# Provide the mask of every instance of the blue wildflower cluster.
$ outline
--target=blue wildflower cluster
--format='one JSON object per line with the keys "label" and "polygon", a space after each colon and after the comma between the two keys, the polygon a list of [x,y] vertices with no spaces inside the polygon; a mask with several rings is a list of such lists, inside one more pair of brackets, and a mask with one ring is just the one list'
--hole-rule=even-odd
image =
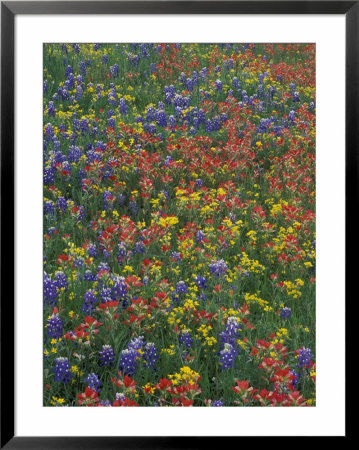
{"label": "blue wildflower cluster", "polygon": [[67,357],[60,357],[55,359],[55,366],[53,370],[55,377],[54,376],[54,381],[63,383],[65,384],[70,382],[73,376],[71,372],[71,368]]}

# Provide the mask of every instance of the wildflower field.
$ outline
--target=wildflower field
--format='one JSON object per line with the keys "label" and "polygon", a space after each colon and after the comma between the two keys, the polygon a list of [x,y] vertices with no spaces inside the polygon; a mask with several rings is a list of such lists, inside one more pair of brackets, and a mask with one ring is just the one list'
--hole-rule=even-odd
{"label": "wildflower field", "polygon": [[44,279],[44,356],[44,406],[315,406],[315,44],[44,44]]}

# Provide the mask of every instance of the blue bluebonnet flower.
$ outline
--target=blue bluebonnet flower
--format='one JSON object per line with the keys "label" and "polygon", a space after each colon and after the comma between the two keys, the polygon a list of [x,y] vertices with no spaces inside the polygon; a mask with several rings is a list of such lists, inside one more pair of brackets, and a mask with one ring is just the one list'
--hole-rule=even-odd
{"label": "blue bluebonnet flower", "polygon": [[98,377],[95,373],[90,373],[92,374],[88,374],[87,378],[84,381],[90,388],[100,393],[101,390],[100,387],[102,384]]}
{"label": "blue bluebonnet flower", "polygon": [[143,358],[145,362],[145,366],[150,369],[154,369],[156,365],[159,355],[158,356],[158,351],[154,344],[155,343],[147,343],[144,348],[144,353]]}
{"label": "blue bluebonnet flower", "polygon": [[220,400],[217,400],[213,401],[213,402],[211,406],[214,407],[222,407],[224,404],[224,402]]}
{"label": "blue bluebonnet flower", "polygon": [[54,234],[57,230],[57,228],[53,227],[49,227],[47,230],[47,234],[50,235]]}
{"label": "blue bluebonnet flower", "polygon": [[222,90],[222,81],[218,79],[215,81],[216,87],[217,90]]}
{"label": "blue bluebonnet flower", "polygon": [[179,337],[179,344],[186,348],[191,348],[193,341],[193,339],[189,331],[190,330],[184,330],[182,331]]}
{"label": "blue bluebonnet flower", "polygon": [[156,63],[151,63],[150,70],[152,75],[156,70]]}
{"label": "blue bluebonnet flower", "polygon": [[103,261],[99,263],[97,267],[97,272],[106,271],[110,271],[110,267],[109,266],[106,262]]}
{"label": "blue bluebonnet flower", "polygon": [[110,73],[113,78],[115,78],[119,76],[119,66],[116,64],[112,65],[114,66],[110,66]]}
{"label": "blue bluebonnet flower", "polygon": [[110,400],[106,399],[104,400],[100,400],[99,405],[103,406],[104,407],[108,407],[112,406],[112,402],[111,404]]}
{"label": "blue bluebonnet flower", "polygon": [[101,303],[105,303],[113,300],[112,296],[111,295],[112,292],[111,288],[105,287],[103,287],[100,292],[100,297]]}
{"label": "blue bluebonnet flower", "polygon": [[221,124],[220,120],[218,116],[215,116],[212,121],[212,125],[213,131],[217,131],[220,130],[221,126]]}
{"label": "blue bluebonnet flower", "polygon": [[209,119],[208,119],[205,124],[205,128],[206,132],[210,132],[214,131],[214,127],[212,121]]}
{"label": "blue bluebonnet flower", "polygon": [[175,290],[177,294],[186,293],[188,292],[188,287],[186,285],[184,281],[179,281],[176,286],[176,290]]}
{"label": "blue bluebonnet flower", "polygon": [[87,67],[85,62],[84,61],[80,61],[79,63],[79,67],[81,74],[85,77],[86,75]]}
{"label": "blue bluebonnet flower", "polygon": [[140,336],[131,340],[128,346],[129,349],[140,350],[141,350],[144,345],[144,336]]}
{"label": "blue bluebonnet flower", "polygon": [[84,119],[81,119],[80,123],[81,133],[84,134],[88,132],[89,130],[89,123],[87,118],[82,118]]}
{"label": "blue bluebonnet flower", "polygon": [[118,249],[117,258],[119,263],[123,263],[127,255],[127,247],[125,243],[124,242],[120,242],[118,245]]}
{"label": "blue bluebonnet flower", "polygon": [[176,120],[174,116],[172,115],[170,115],[169,118],[169,125],[173,130],[176,126]]}
{"label": "blue bluebonnet flower", "polygon": [[196,236],[196,240],[197,242],[201,242],[205,237],[206,236],[204,232],[200,230],[198,232],[197,230]]}
{"label": "blue bluebonnet flower", "polygon": [[51,137],[54,136],[54,129],[51,123],[49,123],[45,125],[45,132],[47,136],[47,137]]}
{"label": "blue bluebonnet flower", "polygon": [[157,131],[156,127],[153,123],[149,124],[146,123],[144,126],[144,131],[152,135],[155,135]]}
{"label": "blue bluebonnet flower", "polygon": [[291,313],[291,308],[287,307],[283,307],[281,310],[280,316],[287,319],[288,318],[291,316],[292,312]]}
{"label": "blue bluebonnet flower", "polygon": [[50,101],[48,105],[47,115],[48,114],[50,116],[55,116],[55,109],[54,102],[52,101]]}
{"label": "blue bluebonnet flower", "polygon": [[171,258],[172,258],[179,261],[181,260],[181,253],[177,252],[172,252],[171,254]]}
{"label": "blue bluebonnet flower", "polygon": [[228,267],[222,258],[219,260],[212,260],[209,266],[209,271],[217,277],[218,277],[221,275],[225,274],[228,269]]}
{"label": "blue bluebonnet flower", "polygon": [[197,179],[195,183],[195,186],[198,188],[202,187],[203,185],[204,187],[204,183],[202,179]]}
{"label": "blue bluebonnet flower", "polygon": [[139,208],[136,202],[134,201],[130,201],[129,203],[129,207],[130,211],[133,216],[137,215],[137,214],[139,210]]}
{"label": "blue bluebonnet flower", "polygon": [[65,75],[66,79],[70,74],[73,74],[73,69],[71,65],[68,65],[65,70]]}
{"label": "blue bluebonnet flower", "polygon": [[119,207],[122,207],[124,205],[126,198],[127,197],[123,194],[119,194],[117,198],[118,200]]}
{"label": "blue bluebonnet flower", "polygon": [[46,214],[53,215],[55,210],[53,202],[50,200],[46,201],[45,200],[44,207],[44,213]]}
{"label": "blue bluebonnet flower", "polygon": [[228,343],[235,347],[237,347],[236,342],[239,336],[239,331],[241,331],[241,325],[239,321],[236,317],[228,317],[227,322],[225,330],[219,334],[220,338],[222,344],[221,347],[224,348],[225,344]]}
{"label": "blue bluebonnet flower", "polygon": [[64,211],[63,212],[67,210],[67,200],[63,197],[59,197],[57,203],[57,207],[60,211]]}
{"label": "blue bluebonnet flower", "polygon": [[291,375],[295,376],[294,377],[291,381],[291,385],[296,389],[300,378],[300,375],[294,370],[290,370]]}
{"label": "blue bluebonnet flower", "polygon": [[195,279],[195,281],[198,287],[200,287],[202,289],[206,289],[207,287],[207,279],[205,277],[198,275],[197,275]]}
{"label": "blue bluebonnet flower", "polygon": [[133,348],[129,348],[122,351],[121,354],[119,365],[120,370],[125,374],[129,376],[133,376],[136,372],[137,368],[137,359],[139,355],[138,351]]}
{"label": "blue bluebonnet flower", "polygon": [[76,94],[75,96],[78,101],[83,95],[83,90],[81,86],[79,84],[76,88]]}
{"label": "blue bluebonnet flower", "polygon": [[162,127],[166,127],[167,125],[167,120],[165,111],[163,109],[161,110],[156,110],[155,115],[156,122],[158,126]]}
{"label": "blue bluebonnet flower", "polygon": [[102,366],[109,366],[109,367],[113,366],[115,358],[115,354],[113,348],[109,345],[103,345],[102,347],[102,351],[99,351],[99,364]]}
{"label": "blue bluebonnet flower", "polygon": [[90,257],[96,257],[98,253],[97,249],[95,244],[90,244],[88,248],[88,252]]}
{"label": "blue bluebonnet flower", "polygon": [[132,251],[134,253],[132,254],[140,253],[144,253],[145,251],[145,247],[143,243],[144,242],[136,242],[134,247]]}
{"label": "blue bluebonnet flower", "polygon": [[103,194],[104,206],[104,208],[105,210],[112,209],[113,205],[114,198],[112,192],[107,190],[105,190]]}
{"label": "blue bluebonnet flower", "polygon": [[68,284],[67,276],[62,271],[58,271],[55,273],[56,283],[58,288],[61,289],[67,290]]}
{"label": "blue bluebonnet flower", "polygon": [[113,283],[112,288],[112,294],[113,298],[120,299],[122,300],[122,304],[123,308],[127,307],[127,296],[128,288],[125,282],[125,278],[115,275],[111,275],[111,279]]}
{"label": "blue bluebonnet flower", "polygon": [[53,370],[54,374],[55,374],[54,381],[65,383],[65,384],[71,381],[72,377],[71,370],[71,368],[68,361],[68,358],[64,357],[60,357],[55,359],[55,366]]}
{"label": "blue bluebonnet flower", "polygon": [[296,113],[294,110],[291,110],[288,114],[288,119],[290,122],[294,122],[295,117]]}
{"label": "blue bluebonnet flower", "polygon": [[86,270],[84,276],[84,280],[87,281],[94,281],[95,279],[94,275],[92,274],[91,270]]}
{"label": "blue bluebonnet flower", "polygon": [[127,109],[126,100],[122,97],[121,99],[120,97],[119,104],[119,110],[121,114],[126,115],[127,113]]}
{"label": "blue bluebonnet flower", "polygon": [[44,169],[44,183],[45,185],[49,185],[52,183],[53,183],[56,173],[56,169],[53,167],[48,168]]}
{"label": "blue bluebonnet flower", "polygon": [[95,304],[98,300],[95,295],[94,291],[92,290],[87,290],[85,294],[84,295],[84,303],[82,307],[82,311],[86,314],[91,314],[94,312],[95,308]]}
{"label": "blue bluebonnet flower", "polygon": [[200,70],[199,75],[199,76],[203,81],[205,78],[208,74],[208,69],[205,67],[204,67]]}
{"label": "blue bluebonnet flower", "polygon": [[59,315],[60,314],[52,314],[50,318],[47,319],[47,324],[46,328],[48,336],[56,339],[60,338],[63,334],[63,322]]}
{"label": "blue bluebonnet flower", "polygon": [[146,111],[146,122],[150,123],[150,122],[154,121],[155,117],[155,112],[153,107],[151,106],[149,106]]}
{"label": "blue bluebonnet flower", "polygon": [[225,123],[228,119],[228,117],[226,113],[222,113],[220,117],[220,120],[222,124]]}
{"label": "blue bluebonnet flower", "polygon": [[53,306],[57,303],[58,293],[58,289],[56,281],[52,280],[50,276],[45,272],[44,271],[43,286],[44,300],[45,304],[50,304],[48,305]]}
{"label": "blue bluebonnet flower", "polygon": [[311,362],[311,359],[313,356],[310,348],[307,348],[303,347],[298,350],[298,355],[297,359],[298,363],[297,367],[301,368],[305,368],[309,366]]}
{"label": "blue bluebonnet flower", "polygon": [[238,353],[238,350],[228,343],[224,343],[224,347],[219,353],[220,357],[219,359],[219,363],[221,367],[222,370],[226,370],[235,366],[235,360]]}

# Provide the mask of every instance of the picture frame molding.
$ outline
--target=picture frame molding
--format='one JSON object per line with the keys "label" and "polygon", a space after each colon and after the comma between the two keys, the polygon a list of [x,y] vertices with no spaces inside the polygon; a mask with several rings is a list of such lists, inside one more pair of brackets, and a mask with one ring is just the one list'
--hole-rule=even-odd
{"label": "picture frame molding", "polygon": [[[0,394],[1,409],[0,430],[0,448],[13,449],[67,449],[84,448],[92,449],[103,448],[107,449],[124,448],[198,448],[223,442],[224,437],[167,437],[163,436],[153,437],[49,437],[41,436],[35,437],[15,436],[15,390],[14,345],[15,317],[14,309],[15,295],[15,247],[14,234],[15,222],[14,215],[15,145],[14,140],[15,104],[15,16],[21,14],[189,14],[336,14],[345,15],[346,27],[346,109],[345,143],[346,173],[345,185],[346,195],[345,206],[346,236],[352,236],[350,241],[346,238],[345,260],[346,264],[345,290],[347,299],[354,290],[355,278],[352,273],[352,262],[358,246],[357,228],[353,215],[353,209],[358,206],[359,126],[359,1],[204,1],[196,1],[1,1],[1,183],[0,202],[1,251],[0,270],[1,281],[0,300],[0,352],[1,383]],[[346,344],[348,341],[348,324],[346,315]],[[346,357],[346,374],[348,368]]]}

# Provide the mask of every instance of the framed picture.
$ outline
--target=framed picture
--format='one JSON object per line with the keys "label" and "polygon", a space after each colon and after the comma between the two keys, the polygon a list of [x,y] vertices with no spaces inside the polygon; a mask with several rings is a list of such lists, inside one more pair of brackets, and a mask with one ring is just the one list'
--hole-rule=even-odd
{"label": "framed picture", "polygon": [[355,240],[346,241],[346,236],[355,236],[355,220],[347,220],[358,201],[358,1],[291,2],[287,1],[202,1],[24,2],[10,1],[1,5],[1,448],[196,448],[227,437],[288,436],[348,436],[346,426],[345,347],[345,298],[352,290],[354,277],[349,277],[350,251]]}

